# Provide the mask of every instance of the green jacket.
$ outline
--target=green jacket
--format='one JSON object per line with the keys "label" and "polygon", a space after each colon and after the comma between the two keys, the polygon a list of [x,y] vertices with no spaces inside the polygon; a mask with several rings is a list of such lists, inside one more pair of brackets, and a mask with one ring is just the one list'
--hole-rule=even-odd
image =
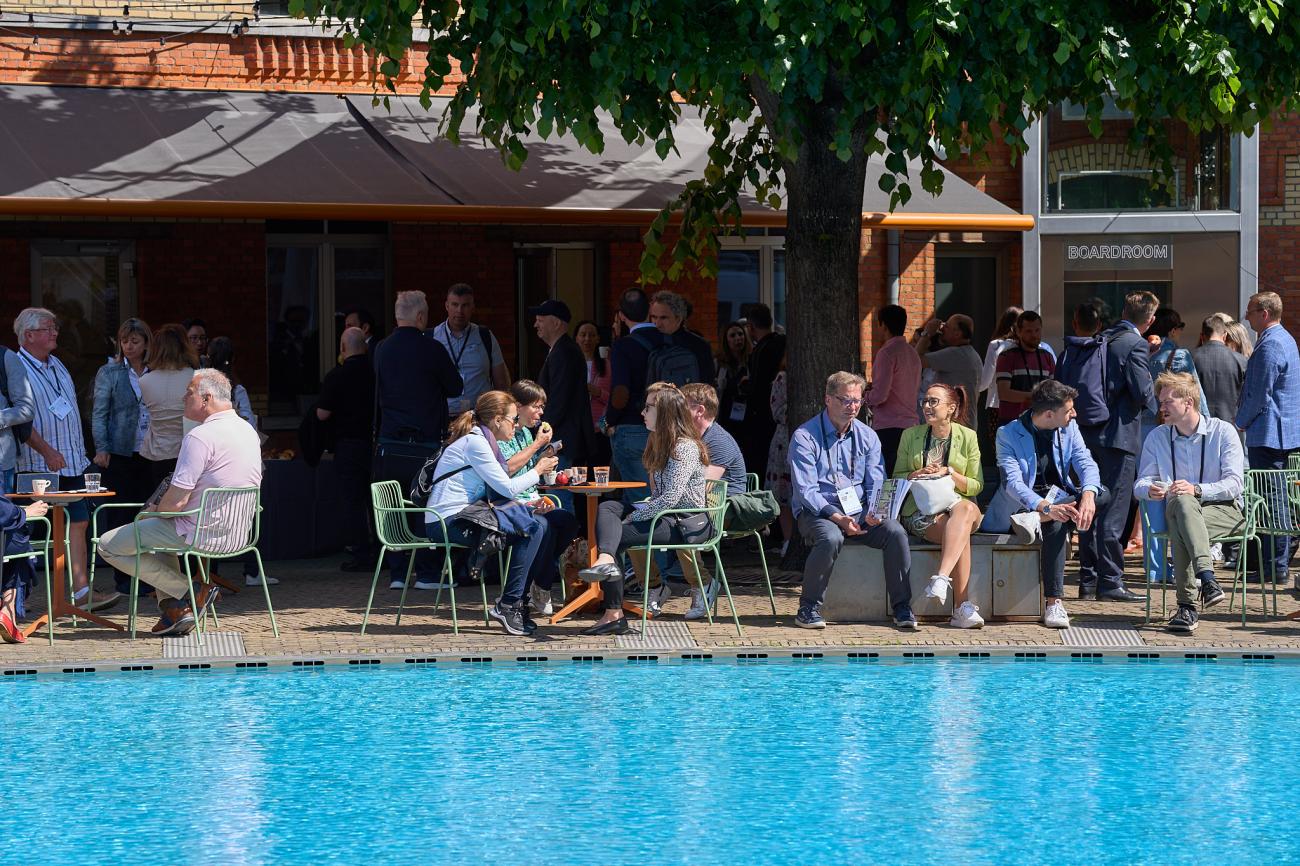
{"label": "green jacket", "polygon": [[[980,450],[976,431],[963,425],[955,423],[951,426],[951,444],[948,466],[969,479],[967,491],[963,494],[965,498],[973,501],[983,488],[983,477]],[[923,468],[926,434],[929,428],[925,423],[905,429],[901,437],[893,474],[893,478],[905,478],[913,471]],[[900,511],[900,518],[915,513],[916,507],[910,495]]]}

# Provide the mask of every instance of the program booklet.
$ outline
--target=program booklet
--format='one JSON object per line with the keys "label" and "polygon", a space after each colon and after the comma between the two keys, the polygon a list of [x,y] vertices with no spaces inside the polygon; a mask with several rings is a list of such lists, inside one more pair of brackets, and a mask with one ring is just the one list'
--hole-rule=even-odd
{"label": "program booklet", "polygon": [[878,520],[896,519],[910,487],[910,481],[906,479],[895,479],[891,478],[884,481],[870,510],[871,515]]}

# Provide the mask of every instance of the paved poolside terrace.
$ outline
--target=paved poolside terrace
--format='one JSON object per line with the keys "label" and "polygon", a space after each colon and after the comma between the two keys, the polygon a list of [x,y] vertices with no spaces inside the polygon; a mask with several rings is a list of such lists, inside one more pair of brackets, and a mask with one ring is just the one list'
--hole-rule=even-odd
{"label": "paved poolside terrace", "polygon": [[[686,661],[721,659],[987,657],[1093,659],[1300,660],[1300,623],[1283,618],[1300,607],[1300,592],[1278,591],[1278,616],[1261,614],[1258,585],[1250,583],[1247,626],[1226,602],[1204,616],[1194,637],[1165,633],[1155,587],[1151,625],[1143,625],[1144,602],[1067,602],[1073,627],[1061,633],[1034,623],[988,623],[982,630],[956,630],[943,623],[924,623],[918,632],[901,632],[888,623],[834,624],[822,631],[803,630],[794,625],[799,575],[778,570],[770,553],[779,614],[773,617],[762,585],[756,552],[734,548],[724,551],[745,634],[738,636],[723,598],[714,624],[682,620],[690,599],[674,595],[644,640],[636,632],[622,637],[586,637],[579,632],[594,620],[585,615],[553,626],[540,617],[538,634],[530,638],[508,636],[498,624],[484,625],[477,586],[457,589],[461,631],[454,636],[446,594],[439,609],[433,609],[434,592],[411,590],[400,627],[394,624],[399,591],[389,590],[383,574],[367,634],[359,635],[371,575],[339,572],[340,557],[267,563],[268,571],[282,582],[271,589],[282,636],[272,637],[260,588],[241,586],[238,595],[222,594],[219,625],[210,625],[201,648],[193,634],[182,639],[145,637],[157,616],[153,599],[140,600],[142,635],[133,641],[125,634],[89,624],[59,620],[51,647],[42,628],[23,645],[0,644],[0,675],[253,667],[491,662]],[[125,625],[126,599],[105,615]],[[1077,562],[1067,566],[1067,594],[1073,595]],[[1127,573],[1136,578],[1140,560],[1130,557]],[[100,570],[99,586],[109,585],[108,571]],[[1228,590],[1232,577],[1223,571],[1219,577]],[[32,608],[39,613],[43,593],[39,592]]]}

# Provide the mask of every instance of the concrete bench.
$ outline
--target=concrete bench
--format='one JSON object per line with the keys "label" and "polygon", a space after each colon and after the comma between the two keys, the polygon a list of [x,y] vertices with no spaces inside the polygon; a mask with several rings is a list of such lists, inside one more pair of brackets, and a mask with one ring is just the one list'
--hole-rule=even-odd
{"label": "concrete bench", "polygon": [[[976,533],[972,537],[969,597],[987,621],[1035,621],[1043,615],[1038,545],[1019,544],[1011,534]],[[888,606],[881,551],[850,541],[844,545],[832,572],[822,612],[829,622],[872,622],[892,619],[892,612]],[[924,595],[925,587],[937,568],[940,556],[940,546],[911,538],[911,579],[913,611],[920,620],[945,620],[952,616],[953,595],[950,590],[943,605]]]}

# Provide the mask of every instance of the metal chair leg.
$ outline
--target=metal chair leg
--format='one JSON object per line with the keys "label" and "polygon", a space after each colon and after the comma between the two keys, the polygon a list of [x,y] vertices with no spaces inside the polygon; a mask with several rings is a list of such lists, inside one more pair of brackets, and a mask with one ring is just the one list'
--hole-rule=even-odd
{"label": "metal chair leg", "polygon": [[402,590],[395,625],[399,625],[404,607],[405,599],[410,586],[413,569],[415,562],[415,551],[411,550]]}
{"label": "metal chair leg", "polygon": [[758,548],[763,571],[764,578],[773,616],[777,616],[777,611],[764,547],[761,536],[755,533],[755,537],[758,543]]}
{"label": "metal chair leg", "polygon": [[279,638],[278,628],[272,604],[266,572],[258,550],[253,547],[253,551],[258,567],[259,573],[262,578],[262,584],[267,604],[267,608],[273,631],[273,637]]}
{"label": "metal chair leg", "polygon": [[376,565],[372,581],[372,584],[361,628],[361,635],[365,635],[366,630],[371,612],[374,598],[380,573],[382,569],[385,555],[387,548],[381,545],[378,561]]}

